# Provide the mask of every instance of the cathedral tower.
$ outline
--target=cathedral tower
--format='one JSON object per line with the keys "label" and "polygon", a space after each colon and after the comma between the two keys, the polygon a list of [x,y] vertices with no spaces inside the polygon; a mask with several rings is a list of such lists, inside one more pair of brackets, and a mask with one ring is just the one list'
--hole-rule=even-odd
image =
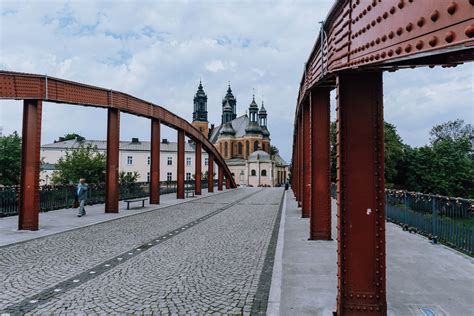
{"label": "cathedral tower", "polygon": [[192,125],[203,133],[206,138],[208,138],[209,128],[208,130],[207,105],[207,96],[204,91],[201,81],[200,81],[197,92],[194,97],[194,105],[193,118]]}
{"label": "cathedral tower", "polygon": [[231,110],[231,114],[230,119],[231,120],[235,119],[237,117],[236,112],[236,103],[237,101],[233,94],[231,89],[230,84],[229,84],[226,95],[223,99],[222,102],[222,119],[221,123],[223,124],[229,121],[224,119],[228,119],[227,113],[228,109],[226,109],[226,106],[230,106]]}

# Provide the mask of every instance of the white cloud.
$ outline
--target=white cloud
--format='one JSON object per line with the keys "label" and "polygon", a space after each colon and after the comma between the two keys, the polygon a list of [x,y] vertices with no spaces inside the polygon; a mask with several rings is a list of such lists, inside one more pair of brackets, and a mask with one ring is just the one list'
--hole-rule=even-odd
{"label": "white cloud", "polygon": [[214,60],[209,62],[205,65],[206,70],[207,70],[214,73],[222,71],[226,71],[235,72],[236,70],[237,65],[235,62],[231,61]]}

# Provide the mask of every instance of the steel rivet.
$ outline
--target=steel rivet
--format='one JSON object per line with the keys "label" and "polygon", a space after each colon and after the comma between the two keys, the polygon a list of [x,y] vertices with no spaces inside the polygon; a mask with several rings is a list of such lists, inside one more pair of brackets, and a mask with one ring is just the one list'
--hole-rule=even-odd
{"label": "steel rivet", "polygon": [[375,41],[371,41],[370,43],[371,44],[369,45],[373,47],[375,45]]}
{"label": "steel rivet", "polygon": [[423,48],[423,42],[424,41],[420,40],[416,43],[416,47],[419,51],[420,50]]}
{"label": "steel rivet", "polygon": [[389,57],[393,56],[393,50],[391,49],[388,51],[388,55]]}
{"label": "steel rivet", "polygon": [[377,38],[375,41],[376,44],[379,44],[380,42],[380,38]]}
{"label": "steel rivet", "polygon": [[374,19],[371,23],[372,26],[375,26],[376,25],[376,21]]}
{"label": "steel rivet", "polygon": [[388,35],[388,36],[391,40],[394,36],[395,35],[393,31],[391,31]]}
{"label": "steel rivet", "polygon": [[[470,38],[474,37],[474,24],[470,24],[465,30],[465,35]],[[474,3],[474,0],[472,0],[473,1]]]}
{"label": "steel rivet", "polygon": [[450,31],[446,33],[445,37],[445,41],[449,43],[450,43],[454,40],[455,36],[455,33],[451,31]]}
{"label": "steel rivet", "polygon": [[448,6],[447,11],[450,15],[452,15],[456,12],[457,8],[457,5],[454,1]]}
{"label": "steel rivet", "polygon": [[438,40],[436,36],[433,36],[429,41],[429,45],[433,47],[437,45],[437,42]]}
{"label": "steel rivet", "polygon": [[378,16],[376,20],[379,24],[382,20],[382,17],[380,16],[379,17]]}
{"label": "steel rivet", "polygon": [[422,27],[424,25],[425,21],[424,17],[419,17],[421,18],[417,21],[417,25],[420,27]]}
{"label": "steel rivet", "polygon": [[414,24],[410,23],[406,26],[406,30],[409,32],[412,30],[413,26],[413,25]]}
{"label": "steel rivet", "polygon": [[403,33],[403,29],[400,27],[399,27],[396,32],[398,36],[399,34],[399,36]]}
{"label": "steel rivet", "polygon": [[439,12],[438,10],[434,10],[432,14],[431,15],[431,20],[434,22],[436,22],[439,17]]}
{"label": "steel rivet", "polygon": [[400,53],[401,55],[402,49],[401,47],[397,47],[395,51],[395,52],[398,56]]}
{"label": "steel rivet", "polygon": [[384,34],[381,38],[382,41],[385,42],[387,38],[386,34],[385,36]]}
{"label": "steel rivet", "polygon": [[368,14],[367,13],[367,11],[365,8],[362,13],[364,15]]}
{"label": "steel rivet", "polygon": [[394,14],[396,10],[395,7],[391,7],[390,12],[392,14]]}
{"label": "steel rivet", "polygon": [[381,53],[381,58],[385,58],[386,57],[386,53],[384,52]]}
{"label": "steel rivet", "polygon": [[411,51],[412,47],[409,43],[405,48],[405,52],[408,53]]}
{"label": "steel rivet", "polygon": [[402,0],[400,0],[398,4],[398,6],[401,10],[404,6],[404,1]]}

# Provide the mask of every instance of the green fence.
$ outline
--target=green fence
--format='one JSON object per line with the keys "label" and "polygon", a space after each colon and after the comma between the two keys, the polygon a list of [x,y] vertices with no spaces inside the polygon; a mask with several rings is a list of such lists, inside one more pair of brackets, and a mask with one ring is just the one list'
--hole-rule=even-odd
{"label": "green fence", "polygon": [[[435,241],[440,242],[448,246],[466,253],[472,256],[474,253],[474,200],[458,198],[452,198],[443,196],[395,190],[386,190],[385,194],[386,200],[386,214],[387,220],[402,226],[404,229],[421,234]],[[332,197],[336,199],[336,185],[332,183],[331,192]]]}
{"label": "green fence", "polygon": [[[45,212],[58,209],[70,208],[73,202],[76,185],[55,185],[53,186],[40,186],[39,195],[40,193],[40,211]],[[0,217],[18,215],[18,210],[19,186],[11,186],[9,187],[0,187]],[[121,200],[149,196],[149,182],[137,182],[129,184],[120,184],[119,189],[119,199]],[[89,189],[87,192],[87,204],[89,205],[105,203],[105,184],[89,184]],[[162,181],[160,184],[160,194],[175,193],[177,186],[176,181]],[[185,190],[194,190],[194,180],[185,182]],[[207,188],[207,180],[202,180],[202,188]]]}

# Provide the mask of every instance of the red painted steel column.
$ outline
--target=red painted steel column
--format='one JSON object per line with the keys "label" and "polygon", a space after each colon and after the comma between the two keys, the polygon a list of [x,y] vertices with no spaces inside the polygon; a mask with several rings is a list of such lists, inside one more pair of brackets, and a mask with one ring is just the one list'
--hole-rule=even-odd
{"label": "red painted steel column", "polygon": [[40,156],[41,129],[42,113],[42,101],[38,100],[24,100],[23,115],[22,140],[21,175],[19,209],[19,217],[18,230],[38,230],[39,226],[39,213],[40,209],[39,190]]}
{"label": "red painted steel column", "polygon": [[303,156],[302,171],[303,169],[302,176],[303,185],[302,190],[302,217],[307,219],[310,215],[311,199],[311,146],[310,135],[311,137],[310,121],[310,105],[309,100],[305,100],[303,104],[302,111],[302,121],[303,125],[302,132],[303,133],[302,137],[303,151],[302,149]]}
{"label": "red painted steel column", "polygon": [[151,119],[151,139],[150,172],[150,204],[160,204],[160,121],[156,119]]}
{"label": "red painted steel column", "polygon": [[119,213],[119,178],[118,174],[119,164],[119,149],[120,111],[115,108],[109,108],[108,111],[107,134],[107,149],[106,190],[105,213]]}
{"label": "red painted steel column", "polygon": [[226,177],[226,182],[225,180],[226,185],[226,189],[228,190],[231,189],[231,184],[230,177]]}
{"label": "red painted steel column", "polygon": [[201,195],[202,193],[201,185],[202,177],[202,164],[202,145],[200,142],[196,141],[195,148],[195,194],[197,195]]}
{"label": "red painted steel column", "polygon": [[185,177],[185,170],[184,172],[185,166],[185,135],[183,130],[178,130],[178,140],[177,144],[178,148],[177,159],[177,199],[184,199],[185,197],[185,187],[184,189],[185,181],[184,183]]}
{"label": "red painted steel column", "polygon": [[331,240],[331,209],[330,186],[330,89],[324,88],[317,88],[312,91],[310,96],[311,104],[311,203],[310,226],[310,240]]}
{"label": "red painted steel column", "polygon": [[382,72],[363,72],[351,74],[341,74],[337,79],[338,99],[337,118],[338,138],[337,142],[338,158],[338,264],[338,284],[337,315],[386,315],[385,240],[384,179],[383,99]]}
{"label": "red painted steel column", "polygon": [[299,116],[299,131],[298,138],[299,146],[298,144],[299,151],[299,155],[298,168],[299,172],[298,195],[298,206],[302,208],[303,196],[304,189],[303,176],[304,176],[303,171],[303,159],[304,155],[303,140],[303,110],[301,109]]}
{"label": "red painted steel column", "polygon": [[213,178],[214,172],[214,157],[212,153],[208,153],[208,192],[212,193],[213,191],[214,193],[214,180],[213,182],[214,176]]}
{"label": "red painted steel column", "polygon": [[218,167],[218,191],[222,191],[223,189],[223,168],[220,164]]}

